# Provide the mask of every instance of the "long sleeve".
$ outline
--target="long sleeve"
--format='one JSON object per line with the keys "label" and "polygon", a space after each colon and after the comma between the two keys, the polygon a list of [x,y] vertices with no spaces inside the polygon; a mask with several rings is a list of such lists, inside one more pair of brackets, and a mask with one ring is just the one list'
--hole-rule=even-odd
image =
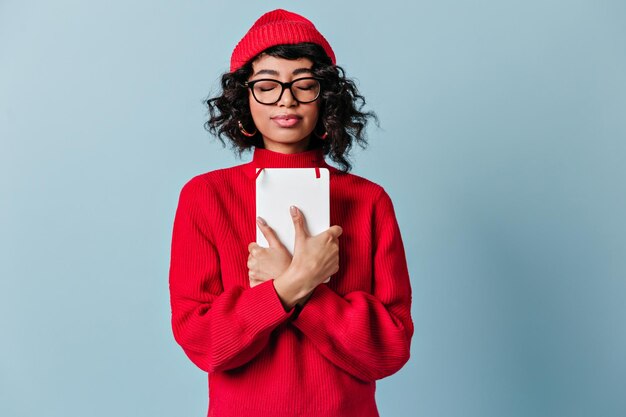
{"label": "long sleeve", "polygon": [[211,190],[208,183],[196,177],[188,182],[181,190],[173,228],[169,279],[171,310],[171,322],[175,339],[193,363],[206,372],[231,369],[242,365],[254,358],[266,345],[272,330],[292,315],[293,311],[285,312],[271,280],[252,288],[234,285],[224,292],[222,281],[219,252],[213,239],[208,220],[212,209]]}
{"label": "long sleeve", "polygon": [[364,381],[371,381],[388,376],[396,372],[408,361],[410,354],[410,344],[414,329],[410,314],[411,300],[411,289],[404,248],[392,201],[382,188],[374,208],[373,263],[371,271],[373,276],[362,279],[373,279],[373,290],[371,294],[363,291],[355,291],[342,296],[323,284],[318,286],[293,323],[310,339],[324,357],[343,370]]}

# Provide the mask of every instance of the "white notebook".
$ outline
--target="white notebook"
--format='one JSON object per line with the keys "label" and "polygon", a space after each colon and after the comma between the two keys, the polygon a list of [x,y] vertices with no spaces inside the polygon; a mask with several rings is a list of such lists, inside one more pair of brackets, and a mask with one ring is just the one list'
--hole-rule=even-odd
{"label": "white notebook", "polygon": [[[256,180],[256,215],[262,217],[276,233],[278,238],[293,255],[295,239],[295,232],[293,222],[289,210],[290,205],[296,205],[304,215],[307,228],[310,235],[316,235],[330,228],[330,209],[329,170],[325,168],[319,168],[320,178],[316,178],[316,168],[264,168]],[[254,220],[257,236],[256,243],[263,247],[269,247],[268,243]]]}

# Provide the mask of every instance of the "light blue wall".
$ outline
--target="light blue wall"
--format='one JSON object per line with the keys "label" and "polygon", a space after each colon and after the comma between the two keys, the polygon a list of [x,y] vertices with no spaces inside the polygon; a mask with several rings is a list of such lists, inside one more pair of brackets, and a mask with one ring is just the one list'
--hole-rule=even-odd
{"label": "light blue wall", "polygon": [[268,10],[281,6],[308,16],[329,40],[348,75],[355,77],[382,127],[369,129],[370,149],[355,152],[355,172],[384,185],[393,199],[405,243],[414,291],[415,334],[410,362],[397,374],[380,382],[377,395],[382,416],[469,417],[625,416],[626,412],[626,164],[626,4],[622,1],[492,1],[280,2],[0,0],[0,415],[10,417],[203,416],[206,411],[206,376],[186,358],[171,336],[167,276],[172,221],[181,185],[198,173],[243,162],[203,131],[205,110],[201,102],[226,69],[233,46],[257,17]]}

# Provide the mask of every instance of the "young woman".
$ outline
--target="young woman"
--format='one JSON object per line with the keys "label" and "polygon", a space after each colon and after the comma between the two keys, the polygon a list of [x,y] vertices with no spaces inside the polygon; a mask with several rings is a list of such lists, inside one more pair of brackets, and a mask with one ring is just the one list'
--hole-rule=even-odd
{"label": "young woman", "polygon": [[[222,94],[207,101],[210,114],[206,127],[220,138],[227,137],[237,151],[254,150],[251,162],[194,176],[183,186],[174,222],[170,271],[170,289],[173,335],[193,363],[209,374],[209,416],[268,416],[363,417],[378,416],[375,400],[375,381],[397,372],[408,360],[413,329],[410,313],[411,290],[402,239],[390,197],[380,185],[348,172],[351,168],[346,156],[354,141],[365,144],[364,127],[373,114],[359,111],[365,101],[337,63],[331,46],[308,19],[282,9],[261,16],[233,50],[230,71],[222,76]],[[324,167],[330,171],[330,228],[317,235],[309,235],[303,214],[294,206],[291,210],[296,239],[293,257],[276,236],[271,227],[255,215],[255,181],[258,167]],[[255,220],[271,246],[264,248],[255,243]],[[325,155],[342,166],[341,170],[326,163]]]}

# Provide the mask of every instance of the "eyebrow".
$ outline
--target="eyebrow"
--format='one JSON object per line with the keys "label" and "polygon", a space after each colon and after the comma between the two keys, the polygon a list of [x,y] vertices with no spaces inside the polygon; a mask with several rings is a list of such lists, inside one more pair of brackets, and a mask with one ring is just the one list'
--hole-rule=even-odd
{"label": "eyebrow", "polygon": [[[280,75],[278,71],[273,70],[269,69],[262,69],[253,74],[253,77],[262,74],[267,74],[275,76],[279,76]],[[312,71],[310,68],[306,68],[302,67],[304,68],[299,68],[295,69],[292,73],[292,75],[298,75],[304,73],[312,73]]]}

